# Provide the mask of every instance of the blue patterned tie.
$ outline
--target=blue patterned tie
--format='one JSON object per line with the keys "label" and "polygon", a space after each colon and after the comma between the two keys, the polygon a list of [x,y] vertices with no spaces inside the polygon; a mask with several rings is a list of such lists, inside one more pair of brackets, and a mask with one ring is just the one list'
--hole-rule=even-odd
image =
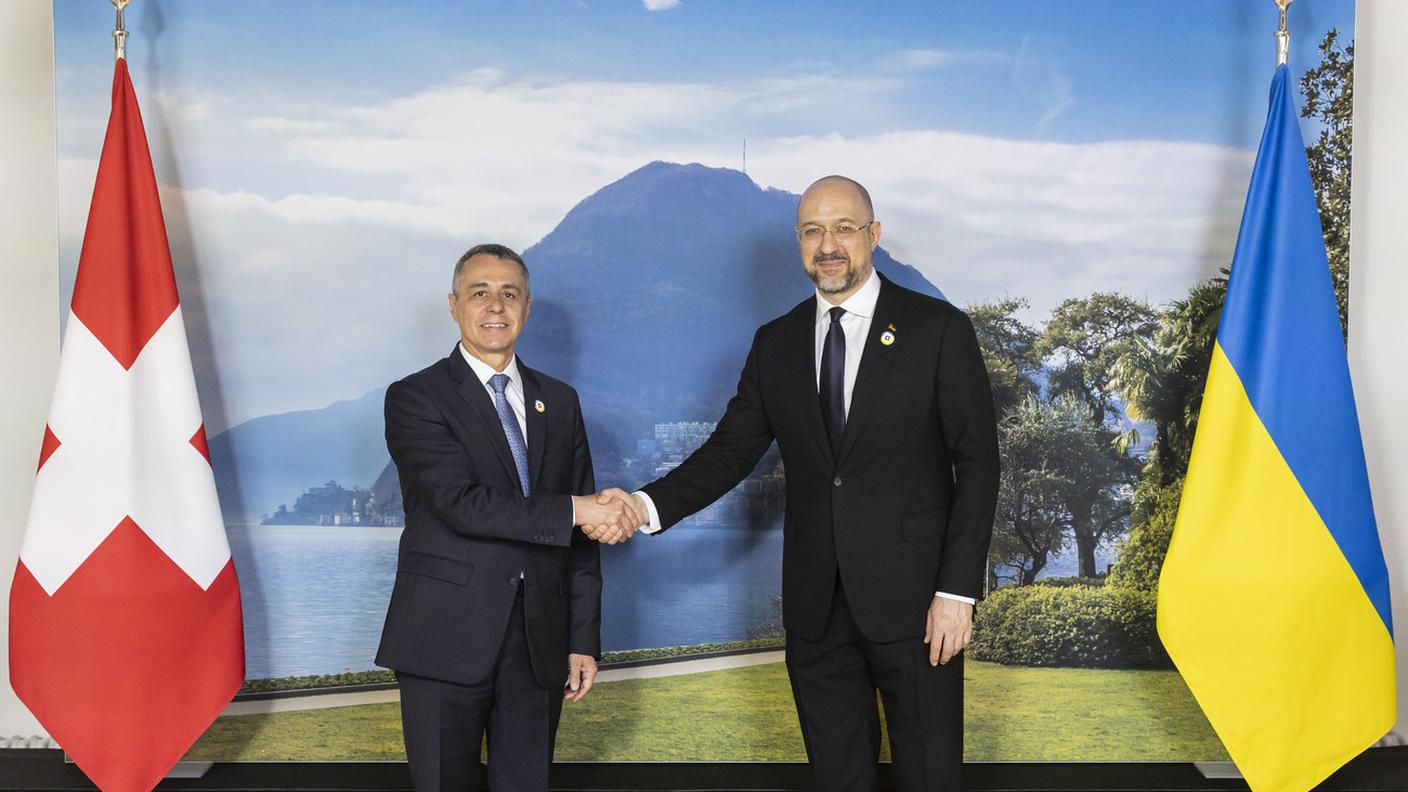
{"label": "blue patterned tie", "polygon": [[526,444],[517,419],[506,399],[505,391],[510,379],[507,374],[499,373],[492,375],[489,382],[495,394],[495,408],[500,420],[516,466],[525,498],[531,494],[529,480]]}

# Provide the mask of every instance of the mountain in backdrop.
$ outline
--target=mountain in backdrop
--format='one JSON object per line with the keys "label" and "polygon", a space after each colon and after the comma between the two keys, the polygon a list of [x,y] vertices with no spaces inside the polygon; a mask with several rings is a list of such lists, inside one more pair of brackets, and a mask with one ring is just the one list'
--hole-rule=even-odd
{"label": "mountain in backdrop", "polygon": [[[794,234],[798,195],[758,186],[738,170],[653,162],[596,192],[573,208],[550,234],[524,252],[534,283],[532,316],[518,347],[524,362],[572,384],[580,392],[588,421],[616,431],[591,432],[593,449],[609,450],[616,441],[650,430],[656,422],[717,419],[732,394],[755,329],[815,293],[802,269]],[[895,261],[881,247],[874,255],[875,266],[898,284],[936,296],[943,296],[915,269]]]}
{"label": "mountain in backdrop", "polygon": [[[546,237],[522,253],[531,271],[533,307],[517,351],[525,364],[572,384],[581,395],[598,475],[618,472],[618,463],[662,421],[716,421],[733,391],[755,329],[815,293],[802,269],[793,232],[798,195],[761,187],[737,170],[652,162],[580,201]],[[212,460],[227,517],[253,519],[297,498],[302,491],[333,479],[346,486],[367,486],[386,475],[388,459],[383,440],[380,388],[354,401],[247,421],[211,439]],[[898,284],[936,297],[943,295],[913,268],[894,260],[882,247],[873,254],[876,268]]]}
{"label": "mountain in backdrop", "polygon": [[309,488],[334,480],[345,485],[369,486],[387,465],[388,455],[383,436],[383,387],[354,400],[336,402],[324,408],[290,412],[251,419],[211,438],[209,448],[222,510],[228,522],[256,522],[262,515],[274,512],[281,503],[292,507],[298,496]]}

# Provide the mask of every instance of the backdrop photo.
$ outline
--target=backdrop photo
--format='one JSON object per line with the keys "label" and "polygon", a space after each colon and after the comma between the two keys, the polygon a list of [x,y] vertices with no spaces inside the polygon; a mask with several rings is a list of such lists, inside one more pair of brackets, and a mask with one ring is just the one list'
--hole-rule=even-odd
{"label": "backdrop photo", "polygon": [[[532,273],[534,309],[519,349],[525,362],[572,384],[581,392],[599,484],[633,488],[670,470],[708,435],[733,390],[754,329],[811,294],[792,238],[797,194],[817,176],[843,172],[868,186],[886,230],[877,268],[897,283],[951,301],[972,315],[991,373],[1000,416],[1003,485],[984,601],[967,663],[966,758],[993,761],[1176,761],[1225,759],[1223,749],[1161,647],[1154,629],[1154,587],[1173,523],[1255,147],[1265,116],[1275,20],[1264,3],[1065,3],[902,2],[862,11],[841,3],[513,3],[291,4],[260,0],[229,7],[144,0],[128,9],[129,56],[157,171],[223,514],[241,584],[248,691],[191,751],[198,760],[400,760],[399,713],[389,675],[373,665],[404,516],[381,430],[386,384],[447,354],[456,338],[443,304],[455,258],[475,242],[500,241],[522,251]],[[801,761],[804,757],[781,656],[780,573],[783,469],[773,451],[738,490],[668,534],[603,549],[605,677],[587,701],[567,708],[557,758],[605,761]],[[61,305],[69,302],[108,106],[111,16],[84,3],[55,7]],[[1347,276],[1348,110],[1354,19],[1352,0],[1303,0],[1295,5],[1292,74],[1310,73],[1297,97],[1319,191],[1346,195],[1321,207],[1331,262],[1341,286]]]}

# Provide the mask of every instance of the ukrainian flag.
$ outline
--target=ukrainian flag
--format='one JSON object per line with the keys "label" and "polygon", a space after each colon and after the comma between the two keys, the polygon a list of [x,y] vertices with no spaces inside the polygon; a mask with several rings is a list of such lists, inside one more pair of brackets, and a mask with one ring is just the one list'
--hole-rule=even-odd
{"label": "ukrainian flag", "polygon": [[1384,735],[1396,721],[1395,674],[1388,576],[1377,532],[1344,345],[1288,69],[1282,64],[1274,75],[1268,119],[1254,166],[1175,531],[1160,579],[1157,628],[1164,645],[1252,790],[1274,792],[1308,790]]}

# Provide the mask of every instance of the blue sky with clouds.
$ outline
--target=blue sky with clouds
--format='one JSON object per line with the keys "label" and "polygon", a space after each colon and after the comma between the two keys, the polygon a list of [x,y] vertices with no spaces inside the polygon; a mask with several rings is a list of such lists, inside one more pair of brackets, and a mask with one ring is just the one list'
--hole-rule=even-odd
{"label": "blue sky with clouds", "polygon": [[[179,66],[181,78],[215,90],[258,90],[341,102],[410,92],[457,72],[490,66],[519,79],[670,82],[743,82],[763,75],[808,75],[835,81],[835,103],[821,116],[801,116],[758,129],[760,134],[822,127],[847,134],[865,128],[869,119],[855,117],[853,108],[884,104],[886,123],[1072,143],[1128,137],[1253,145],[1262,120],[1259,106],[1273,56],[1274,4],[1268,0],[1184,0],[1158,3],[1123,0],[1036,0],[856,3],[696,0],[652,13],[643,2],[547,0],[496,3],[435,0],[199,3],[136,0],[129,11],[133,66]],[[104,66],[112,14],[92,0],[67,0],[56,7],[60,62],[67,67]],[[1293,64],[1310,65],[1320,36],[1332,26],[1352,33],[1354,0],[1301,0],[1292,6]],[[879,97],[846,90],[853,80],[886,81]],[[1240,100],[1249,106],[1242,118],[1228,119],[1226,107]]]}
{"label": "blue sky with clouds", "polygon": [[[1014,293],[1032,299],[1034,320],[1063,298],[1111,288],[1162,303],[1229,259],[1274,64],[1275,7],[1271,0],[1035,0],[867,3],[689,0],[628,1],[407,2],[247,0],[229,3],[134,0],[128,11],[130,65],[142,105],[177,258],[195,263],[207,304],[228,411],[211,425],[356,396],[404,369],[406,345],[443,346],[443,261],[482,237],[526,248],[546,234],[575,202],[654,158],[738,168],[747,137],[750,174],[759,184],[797,192],[820,173],[846,172],[870,185],[892,254],[917,267],[960,304]],[[76,259],[108,106],[112,13],[98,0],[56,2],[61,244],[67,288]],[[380,295],[387,304],[425,307],[373,326],[342,326],[336,340],[321,338],[331,360],[375,361],[337,378],[307,370],[302,354],[279,355],[279,340],[318,334],[367,283],[384,280],[390,261],[399,275]],[[1310,68],[1325,30],[1353,31],[1353,0],[1299,0],[1291,8],[1293,70]]]}

